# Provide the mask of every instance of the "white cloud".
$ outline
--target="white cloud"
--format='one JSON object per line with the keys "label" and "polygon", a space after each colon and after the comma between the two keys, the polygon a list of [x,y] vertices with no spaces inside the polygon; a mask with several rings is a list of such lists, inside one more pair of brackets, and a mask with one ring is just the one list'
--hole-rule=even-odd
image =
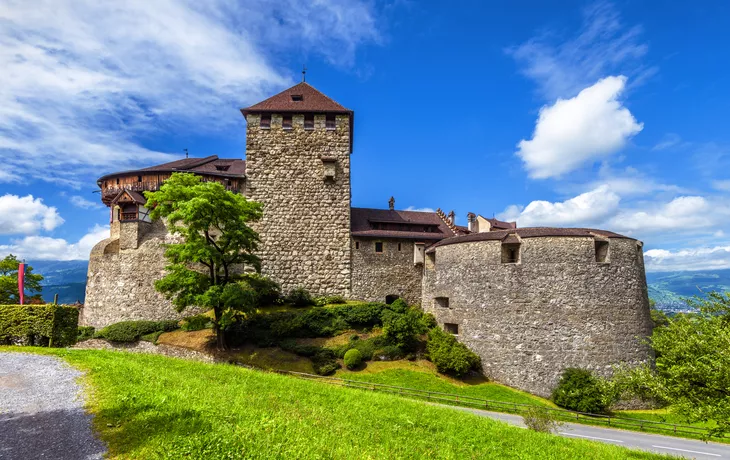
{"label": "white cloud", "polygon": [[519,227],[547,226],[590,226],[601,222],[615,213],[618,209],[620,197],[605,186],[598,188],[562,202],[534,201],[523,208],[516,206],[510,206],[497,217],[502,220],[516,221]]}
{"label": "white cloud", "polygon": [[70,202],[72,205],[83,209],[102,208],[103,206],[101,203],[88,200],[78,195],[70,196]]}
{"label": "white cloud", "polygon": [[642,31],[639,26],[627,27],[623,24],[620,15],[611,3],[599,0],[583,10],[583,22],[576,36],[567,38],[558,33],[548,30],[520,45],[506,50],[522,67],[522,72],[536,82],[544,98],[551,101],[560,98],[572,97],[581,90],[604,76],[614,73],[620,73],[630,76],[634,85],[640,84],[657,72],[656,67],[646,65],[642,63],[648,51],[648,46],[640,40]]}
{"label": "white cloud", "polygon": [[428,212],[434,212],[436,211],[432,208],[427,207],[417,208],[413,206],[410,206],[405,209],[405,211]]}
{"label": "white cloud", "polygon": [[109,2],[62,0],[34,1],[6,0],[0,10],[0,153],[4,168],[0,181],[21,174],[42,179],[73,179],[83,174],[98,175],[101,171],[124,169],[138,164],[168,161],[170,155],[143,147],[135,140],[158,131],[179,132],[191,127],[198,132],[245,128],[238,109],[292,83],[292,74],[277,62],[284,52],[321,55],[337,65],[351,65],[358,45],[379,40],[371,4],[363,1],[320,0],[315,2],[282,1],[256,2],[170,0]]}
{"label": "white cloud", "polygon": [[684,249],[673,251],[662,249],[655,249],[649,250],[644,253],[645,259],[645,264],[647,271],[659,272],[662,271],[683,271],[725,269],[730,268],[730,246],[717,246],[715,247],[705,247]]}
{"label": "white cloud", "polygon": [[720,191],[726,192],[730,192],[730,180],[717,180],[712,182],[712,187],[717,190]]}
{"label": "white cloud", "polygon": [[0,235],[23,234],[34,234],[42,230],[50,231],[65,222],[60,216],[55,207],[50,207],[44,204],[41,198],[35,198],[31,195],[20,197],[16,195],[6,194],[0,197]]}
{"label": "white cloud", "polygon": [[576,169],[583,165],[608,156],[624,147],[628,139],[643,130],[643,124],[637,122],[633,115],[617,99],[624,89],[626,81],[624,76],[605,78],[580,92],[577,96],[566,100],[560,99],[551,106],[544,106],[540,111],[532,139],[519,141],[517,155],[522,159],[531,178],[541,179],[560,176]]}
{"label": "white cloud", "polygon": [[91,250],[95,244],[104,239],[109,237],[109,226],[101,226],[97,225],[76,243],[70,243],[63,239],[40,236],[28,236],[19,240],[14,240],[8,245],[0,245],[0,254],[4,255],[11,253],[21,258],[36,260],[88,260]]}
{"label": "white cloud", "polygon": [[653,151],[660,151],[669,149],[677,146],[681,144],[682,140],[680,136],[674,133],[666,134],[662,140],[654,146],[652,148]]}
{"label": "white cloud", "polygon": [[706,230],[714,227],[730,216],[730,208],[720,203],[712,203],[707,199],[701,196],[681,196],[663,204],[653,203],[645,209],[627,209],[615,215],[607,225],[627,234],[645,233],[654,233],[673,230],[678,231]]}

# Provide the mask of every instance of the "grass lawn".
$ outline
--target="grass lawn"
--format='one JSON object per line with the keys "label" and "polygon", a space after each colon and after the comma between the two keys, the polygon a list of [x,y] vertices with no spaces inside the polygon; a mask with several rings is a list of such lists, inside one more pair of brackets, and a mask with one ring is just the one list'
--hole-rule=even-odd
{"label": "grass lawn", "polygon": [[102,439],[108,444],[111,458],[340,458],[492,458],[541,459],[670,458],[598,443],[526,431],[484,418],[389,395],[364,392],[226,365],[213,365],[152,355],[94,350],[23,349],[4,347],[0,351],[28,351],[57,355],[87,373],[86,383],[91,387],[89,405],[95,416],[95,425]]}

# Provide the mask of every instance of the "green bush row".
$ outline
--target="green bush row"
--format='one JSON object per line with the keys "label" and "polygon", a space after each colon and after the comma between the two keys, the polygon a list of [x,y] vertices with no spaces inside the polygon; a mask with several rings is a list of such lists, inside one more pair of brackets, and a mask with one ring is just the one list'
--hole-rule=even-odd
{"label": "green bush row", "polygon": [[151,333],[172,331],[178,328],[178,321],[174,320],[168,320],[166,321],[126,321],[115,323],[105,327],[97,332],[93,337],[118,342],[133,342],[138,341],[141,337]]}
{"label": "green bush row", "polygon": [[43,305],[0,305],[0,343],[62,347],[73,345],[77,339],[78,317],[79,313],[76,307],[51,304]]}
{"label": "green bush row", "polygon": [[600,378],[596,376],[588,369],[576,368],[567,368],[563,373],[557,387],[553,390],[552,399],[555,404],[566,409],[582,412],[597,414],[606,413],[609,409],[611,402],[608,392]]}
{"label": "green bush row", "polygon": [[78,342],[86,340],[93,338],[95,332],[95,328],[90,326],[79,326],[78,328],[77,341]]}

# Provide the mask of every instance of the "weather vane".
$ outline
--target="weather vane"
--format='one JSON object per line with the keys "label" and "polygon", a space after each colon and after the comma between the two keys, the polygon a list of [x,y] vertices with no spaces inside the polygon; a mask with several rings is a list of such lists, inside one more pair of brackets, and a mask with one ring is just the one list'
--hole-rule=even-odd
{"label": "weather vane", "polygon": [[303,65],[302,76],[302,82],[306,82],[306,72],[307,70],[306,65]]}

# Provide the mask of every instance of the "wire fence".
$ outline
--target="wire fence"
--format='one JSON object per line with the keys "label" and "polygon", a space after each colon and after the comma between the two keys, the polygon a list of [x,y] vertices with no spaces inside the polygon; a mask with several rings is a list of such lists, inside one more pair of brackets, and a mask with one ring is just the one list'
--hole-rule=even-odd
{"label": "wire fence", "polygon": [[591,424],[601,423],[611,427],[647,430],[687,435],[703,439],[711,438],[728,440],[730,437],[712,435],[709,429],[703,427],[624,417],[571,411],[530,404],[491,400],[462,395],[429,391],[411,388],[381,384],[289,371],[276,371],[282,374],[290,375],[305,379],[322,381],[346,387],[392,394],[445,404],[471,407],[486,410],[519,414],[531,408],[539,407],[548,411],[560,420]]}

